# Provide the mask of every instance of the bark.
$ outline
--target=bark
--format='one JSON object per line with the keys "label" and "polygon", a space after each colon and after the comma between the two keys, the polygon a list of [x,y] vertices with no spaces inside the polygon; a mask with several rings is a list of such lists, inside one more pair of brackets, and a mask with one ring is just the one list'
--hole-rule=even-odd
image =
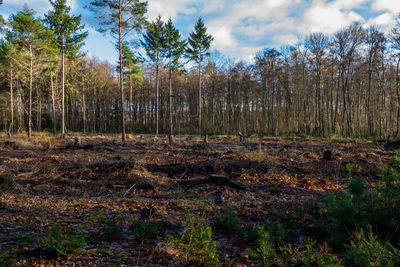
{"label": "bark", "polygon": [[14,100],[13,93],[13,66],[11,63],[10,70],[10,112],[11,120],[9,128],[9,136],[11,137],[13,131],[14,123],[14,108],[13,104]]}
{"label": "bark", "polygon": [[125,128],[124,99],[123,80],[123,74],[122,47],[122,4],[120,0],[119,3],[119,49],[120,69],[120,88],[121,108],[121,123],[122,133],[121,137],[123,144],[125,141]]}
{"label": "bark", "polygon": [[62,44],[61,55],[62,73],[61,81],[62,87],[62,108],[61,106],[62,112],[62,120],[61,131],[63,138],[65,135],[65,67],[64,56],[65,58],[64,51],[64,38],[63,36]]}
{"label": "bark", "polygon": [[29,81],[29,101],[28,126],[28,138],[30,139],[32,135],[32,128],[31,130],[32,122],[32,92],[33,74],[33,61],[32,48],[30,45],[29,50],[30,58],[30,62]]}
{"label": "bark", "polygon": [[198,87],[199,93],[199,101],[198,122],[198,131],[199,135],[201,135],[202,129],[202,88],[201,71],[201,62],[199,62],[198,71],[198,83],[199,89]]}
{"label": "bark", "polygon": [[56,136],[56,113],[55,108],[56,110],[55,100],[54,87],[53,76],[52,73],[50,77],[51,83],[51,91],[52,107],[52,111],[53,129],[53,135]]}

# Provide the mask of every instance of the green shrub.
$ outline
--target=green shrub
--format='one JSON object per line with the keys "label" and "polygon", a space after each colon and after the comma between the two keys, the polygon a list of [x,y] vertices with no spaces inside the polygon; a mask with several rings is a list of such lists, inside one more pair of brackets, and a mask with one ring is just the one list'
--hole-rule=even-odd
{"label": "green shrub", "polygon": [[298,230],[303,226],[298,223],[294,214],[282,212],[277,217],[274,222],[270,219],[266,219],[264,223],[264,230],[270,233],[273,242],[277,245],[284,241],[289,241],[297,236]]}
{"label": "green shrub", "polygon": [[[317,231],[319,235],[327,240],[332,247],[337,248],[343,248],[342,244],[351,240],[349,234],[359,229],[367,230],[370,226],[382,238],[391,237],[391,240],[398,240],[400,236],[398,229],[400,228],[400,211],[398,207],[400,204],[400,174],[398,170],[400,167],[400,159],[396,156],[390,160],[387,166],[381,168],[382,179],[377,183],[376,190],[369,190],[361,177],[349,177],[350,182],[346,191],[330,195],[322,199],[319,203],[315,203],[313,215],[314,217],[312,228]],[[351,168],[349,168],[349,174],[351,174]]]}
{"label": "green shrub", "polygon": [[387,267],[394,266],[398,266],[400,257],[397,250],[389,243],[383,243],[379,241],[377,236],[372,233],[371,231],[366,235],[363,230],[359,230],[361,231],[355,232],[354,237],[350,244],[348,252],[347,257],[352,265],[361,267],[366,266],[383,266]]}
{"label": "green shrub", "polygon": [[217,253],[217,247],[216,242],[212,240],[212,231],[211,227],[205,225],[204,219],[203,218],[191,215],[187,215],[185,219],[187,225],[186,226],[181,236],[179,237],[173,237],[172,241],[181,252],[188,262],[196,266],[216,266],[219,261]]}
{"label": "green shrub", "polygon": [[156,238],[164,233],[164,223],[161,221],[140,221],[135,223],[134,223],[131,228],[132,233],[141,241],[152,241],[156,239]]}
{"label": "green shrub", "polygon": [[235,210],[234,206],[230,204],[223,206],[220,212],[216,214],[215,228],[230,236],[240,231],[240,227],[241,221]]}
{"label": "green shrub", "polygon": [[47,257],[56,257],[61,256],[68,257],[73,255],[77,255],[82,253],[82,248],[86,245],[86,241],[84,235],[82,234],[70,231],[67,230],[58,226],[53,226],[46,230],[43,236],[40,240],[40,245],[42,249],[46,254]]}
{"label": "green shrub", "polygon": [[332,255],[330,250],[325,243],[325,245],[321,246],[320,245],[318,249],[314,249],[315,245],[315,241],[308,239],[305,243],[305,250],[301,251],[299,249],[295,250],[294,255],[294,262],[295,260],[294,266],[313,266],[326,267],[343,266],[338,257]]}
{"label": "green shrub", "polygon": [[278,264],[279,260],[279,258],[274,249],[271,242],[270,235],[270,234],[263,229],[265,228],[261,226],[259,227],[258,228],[258,238],[256,244],[258,245],[253,249],[248,249],[248,253],[250,258],[256,259],[259,261],[260,265],[265,267],[268,266],[274,266]]}
{"label": "green shrub", "polygon": [[163,236],[167,228],[168,229],[173,230],[177,230],[181,228],[181,226],[176,224],[172,224],[168,222],[164,221],[138,221],[133,224],[131,228],[131,232],[135,235],[138,240],[143,241],[150,242],[148,241],[153,241],[158,237]]}

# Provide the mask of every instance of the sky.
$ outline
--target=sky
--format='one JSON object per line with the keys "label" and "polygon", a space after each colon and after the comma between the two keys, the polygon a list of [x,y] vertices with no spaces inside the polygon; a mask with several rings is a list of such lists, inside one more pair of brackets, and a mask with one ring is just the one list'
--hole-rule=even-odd
{"label": "sky", "polygon": [[[186,39],[200,15],[206,24],[208,31],[214,38],[211,49],[216,50],[228,57],[251,61],[256,52],[264,48],[279,48],[285,45],[294,45],[313,32],[322,32],[329,35],[355,22],[367,27],[371,25],[376,25],[387,34],[394,25],[396,18],[400,12],[400,0],[148,0],[149,5],[148,16],[149,20],[154,20],[159,14],[165,21],[170,17]],[[82,14],[82,21],[86,26],[89,33],[84,50],[91,56],[114,63],[117,61],[117,54],[112,43],[114,40],[97,32],[95,28],[96,19],[85,7],[91,0],[67,0],[74,14]],[[21,9],[25,3],[36,11],[38,16],[43,16],[51,7],[48,0],[3,0],[3,4],[0,8],[0,14],[7,18]]]}

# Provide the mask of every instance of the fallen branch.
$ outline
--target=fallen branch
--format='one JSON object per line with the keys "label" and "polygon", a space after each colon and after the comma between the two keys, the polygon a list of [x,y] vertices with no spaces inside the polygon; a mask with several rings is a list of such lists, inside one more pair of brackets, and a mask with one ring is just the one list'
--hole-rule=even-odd
{"label": "fallen branch", "polygon": [[123,197],[127,197],[126,196],[130,191],[131,190],[136,186],[136,183],[134,184],[124,193]]}
{"label": "fallen branch", "polygon": [[230,179],[229,177],[220,175],[212,174],[208,180],[209,183],[218,186],[224,186],[229,187],[233,189],[242,190],[246,190],[247,186],[243,183],[238,182]]}

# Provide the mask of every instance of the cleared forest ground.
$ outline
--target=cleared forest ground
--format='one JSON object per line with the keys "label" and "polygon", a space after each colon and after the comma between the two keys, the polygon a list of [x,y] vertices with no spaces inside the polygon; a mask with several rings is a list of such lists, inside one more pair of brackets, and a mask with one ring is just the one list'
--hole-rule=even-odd
{"label": "cleared forest ground", "polygon": [[[181,136],[175,138],[175,143],[170,145],[167,138],[147,135],[136,135],[129,138],[123,146],[117,136],[80,137],[80,144],[76,145],[73,136],[65,139],[35,138],[29,143],[26,138],[0,139],[0,173],[13,173],[16,184],[0,197],[0,260],[4,265],[45,264],[80,265],[96,266],[101,265],[134,266],[139,265],[186,266],[191,258],[176,244],[188,223],[187,214],[194,214],[204,219],[205,225],[212,227],[212,239],[216,241],[217,253],[221,266],[258,265],[259,261],[249,256],[249,249],[255,246],[254,227],[268,221],[273,222],[290,217],[293,223],[303,227],[292,226],[296,236],[289,241],[283,239],[279,247],[289,244],[301,250],[305,247],[304,239],[309,236],[318,241],[319,237],[303,226],[312,223],[306,210],[306,203],[318,199],[325,194],[344,190],[348,185],[346,164],[351,163],[353,174],[364,177],[372,189],[381,176],[378,171],[394,153],[383,151],[382,144],[359,142],[340,143],[323,140],[299,138],[273,138],[251,139],[241,143],[236,137],[210,137],[207,145],[197,136]],[[219,175],[245,185],[245,190],[231,188],[233,184],[214,182],[214,178]],[[223,211],[239,218],[238,222],[224,224]],[[335,159],[326,160],[323,153],[330,150]]]}

